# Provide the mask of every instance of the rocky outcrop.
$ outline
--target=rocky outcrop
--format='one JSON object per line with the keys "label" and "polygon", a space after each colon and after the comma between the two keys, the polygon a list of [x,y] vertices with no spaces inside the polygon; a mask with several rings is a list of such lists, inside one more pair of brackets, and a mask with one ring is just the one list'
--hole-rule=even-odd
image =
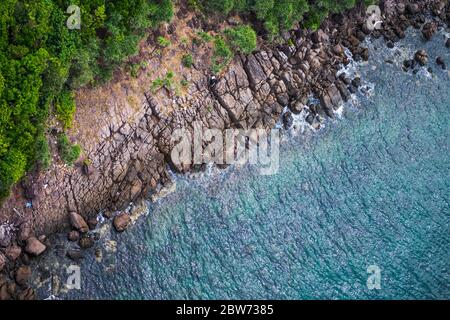
{"label": "rocky outcrop", "polygon": [[[25,244],[25,252],[35,257],[45,251],[46,246],[33,235],[60,231],[66,227],[72,226],[77,231],[69,233],[69,239],[79,242],[81,248],[91,248],[95,240],[85,234],[96,225],[94,218],[102,209],[104,216],[112,217],[112,212],[122,209],[132,201],[151,194],[153,199],[157,199],[158,192],[166,190],[171,186],[168,168],[180,172],[185,172],[196,169],[190,165],[179,167],[171,162],[170,154],[173,148],[172,134],[176,128],[184,128],[193,133],[194,120],[204,127],[225,130],[229,128],[273,128],[281,116],[285,127],[292,126],[292,114],[307,113],[306,120],[313,128],[320,128],[324,117],[334,117],[336,109],[361,87],[361,78],[350,79],[343,75],[337,76],[337,71],[349,62],[345,52],[349,50],[356,61],[369,59],[368,49],[364,47],[364,38],[369,35],[377,38],[382,37],[393,46],[395,42],[402,38],[406,29],[411,26],[423,29],[425,38],[435,33],[434,24],[425,25],[424,13],[430,8],[444,21],[449,21],[450,5],[444,1],[397,1],[385,0],[380,3],[386,14],[381,30],[368,30],[364,7],[358,7],[344,15],[334,15],[324,22],[317,32],[298,29],[285,34],[290,41],[274,46],[264,46],[248,56],[238,55],[223,75],[212,77],[207,68],[197,71],[197,77],[192,79],[185,96],[156,95],[151,92],[142,92],[135,109],[125,108],[121,105],[113,106],[96,119],[97,131],[82,130],[78,138],[93,142],[86,145],[85,153],[90,160],[69,168],[56,165],[47,171],[27,178],[34,183],[25,182],[15,193],[32,202],[32,206],[16,210],[17,199],[11,197],[4,205],[0,218],[0,226],[5,220],[12,223],[7,233],[0,234],[0,246],[6,248],[16,241],[20,245]],[[128,213],[114,217],[114,227],[120,232],[126,229],[130,222]],[[428,58],[423,51],[407,63],[427,64]],[[4,283],[0,290],[0,295],[17,297],[17,293]],[[319,99],[321,103],[310,103],[308,99],[311,95]],[[24,298],[31,297],[32,293],[23,293]],[[72,258],[76,260],[79,254],[73,253]],[[287,106],[290,113],[282,113]]]}

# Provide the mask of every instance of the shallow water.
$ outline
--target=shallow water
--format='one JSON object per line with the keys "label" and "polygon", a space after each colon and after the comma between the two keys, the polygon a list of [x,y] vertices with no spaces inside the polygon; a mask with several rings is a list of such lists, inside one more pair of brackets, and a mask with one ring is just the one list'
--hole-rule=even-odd
{"label": "shallow water", "polygon": [[[370,64],[358,66],[363,79],[374,85],[373,96],[358,95],[358,107],[346,106],[341,119],[328,122],[325,128],[314,134],[309,131],[291,137],[282,145],[280,157],[281,166],[277,175],[262,176],[253,168],[230,168],[218,174],[213,172],[197,178],[177,177],[177,191],[154,205],[149,205],[149,214],[141,218],[125,234],[116,234],[104,226],[102,240],[97,244],[104,256],[99,263],[91,253],[81,264],[81,289],[58,294],[60,298],[167,299],[345,299],[354,298],[371,299],[450,298],[450,277],[449,138],[450,76],[433,62],[439,54],[450,64],[450,51],[445,48],[442,33],[429,43],[422,43],[416,33],[410,31],[408,37],[394,50],[387,49],[378,41],[371,45],[372,56]],[[430,76],[424,69],[415,75],[401,71],[402,55],[412,56],[419,47],[427,48],[434,73]],[[370,264],[381,268],[381,290],[369,290],[366,284]],[[59,265],[71,264],[66,258],[59,258]],[[47,297],[50,293],[44,285],[40,294]],[[117,241],[117,252],[111,247],[111,240]],[[394,64],[383,63],[387,59],[394,59]]]}

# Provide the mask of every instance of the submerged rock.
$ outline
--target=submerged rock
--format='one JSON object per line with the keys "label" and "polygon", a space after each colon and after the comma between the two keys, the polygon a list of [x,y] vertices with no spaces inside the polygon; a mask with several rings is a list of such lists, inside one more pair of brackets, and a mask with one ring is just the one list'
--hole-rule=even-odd
{"label": "submerged rock", "polygon": [[291,112],[290,111],[286,111],[288,112],[284,113],[282,119],[284,127],[286,130],[290,128],[293,124],[293,117]]}
{"label": "submerged rock", "polygon": [[436,62],[440,67],[441,65],[442,69],[446,69],[446,64],[443,58],[439,56],[436,58]]}

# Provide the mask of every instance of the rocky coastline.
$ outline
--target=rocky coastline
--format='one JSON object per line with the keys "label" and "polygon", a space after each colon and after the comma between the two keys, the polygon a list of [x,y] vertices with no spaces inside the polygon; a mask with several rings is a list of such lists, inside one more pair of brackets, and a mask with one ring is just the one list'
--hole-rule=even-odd
{"label": "rocky coastline", "polygon": [[[143,92],[140,105],[134,114],[113,113],[114,120],[101,130],[87,152],[89,161],[84,161],[70,168],[55,165],[48,172],[30,174],[24,182],[16,187],[13,194],[0,208],[0,299],[35,299],[35,293],[28,283],[31,273],[30,260],[43,254],[52,245],[47,236],[57,232],[68,232],[68,241],[78,242],[80,249],[94,247],[95,240],[88,231],[96,229],[98,212],[111,219],[116,231],[123,232],[131,222],[130,215],[123,210],[131,203],[166,192],[171,185],[168,169],[184,173],[203,169],[196,166],[179,168],[170,161],[172,146],[171,135],[175,129],[183,127],[193,131],[193,121],[200,121],[204,127],[224,130],[230,128],[257,128],[272,129],[281,116],[286,129],[292,125],[292,115],[307,110],[306,121],[316,130],[325,119],[334,117],[336,110],[360,87],[361,78],[350,79],[343,74],[337,76],[338,70],[349,62],[344,50],[349,49],[356,61],[369,60],[369,52],[363,42],[367,37],[384,38],[388,47],[393,47],[395,42],[405,37],[405,30],[411,26],[421,31],[424,41],[431,40],[439,26],[448,26],[450,21],[450,3],[444,0],[386,0],[379,3],[384,15],[381,29],[368,30],[366,8],[357,7],[344,14],[330,17],[314,32],[298,28],[282,34],[285,44],[275,45],[262,44],[257,51],[249,55],[237,56],[223,74],[213,80],[208,70],[200,65],[186,96],[181,98],[155,95],[150,91]],[[404,61],[404,70],[412,72],[433,62],[445,69],[446,61],[439,57],[429,57],[425,51],[419,49],[412,58]],[[177,13],[179,20],[185,19],[193,27],[211,28],[210,22],[199,19],[180,9]],[[79,257],[80,251],[69,251],[66,256],[75,260]],[[309,96],[315,96],[321,103],[310,103]],[[442,44],[450,48],[450,38]],[[284,106],[288,106],[288,111],[283,113]]]}

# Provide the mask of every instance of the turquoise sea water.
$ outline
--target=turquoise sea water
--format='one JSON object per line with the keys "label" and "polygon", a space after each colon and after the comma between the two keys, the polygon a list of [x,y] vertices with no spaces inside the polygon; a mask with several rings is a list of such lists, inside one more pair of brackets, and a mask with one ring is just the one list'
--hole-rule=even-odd
{"label": "turquoise sea water", "polygon": [[[449,162],[450,78],[448,72],[440,69],[433,61],[440,54],[450,66],[450,50],[445,48],[442,33],[429,43],[423,43],[415,33],[410,32],[408,38],[393,50],[386,49],[377,41],[372,46],[371,64],[359,66],[359,71],[367,82],[374,84],[373,96],[359,95],[359,107],[347,106],[341,119],[327,123],[325,128],[314,134],[308,131],[291,137],[282,144],[278,175],[262,176],[253,168],[230,168],[219,174],[212,173],[196,179],[177,177],[177,191],[150,207],[148,216],[143,217],[124,234],[110,233],[110,238],[117,241],[117,252],[105,256],[99,264],[91,254],[81,263],[82,289],[60,294],[60,298],[167,299],[372,299],[450,298],[450,253]],[[424,69],[415,75],[401,71],[402,54],[412,56],[416,50],[423,47],[428,51],[433,72],[430,77]],[[369,290],[366,285],[369,265],[377,265],[381,270],[381,290]],[[394,60],[394,64],[384,63],[388,59]]]}

